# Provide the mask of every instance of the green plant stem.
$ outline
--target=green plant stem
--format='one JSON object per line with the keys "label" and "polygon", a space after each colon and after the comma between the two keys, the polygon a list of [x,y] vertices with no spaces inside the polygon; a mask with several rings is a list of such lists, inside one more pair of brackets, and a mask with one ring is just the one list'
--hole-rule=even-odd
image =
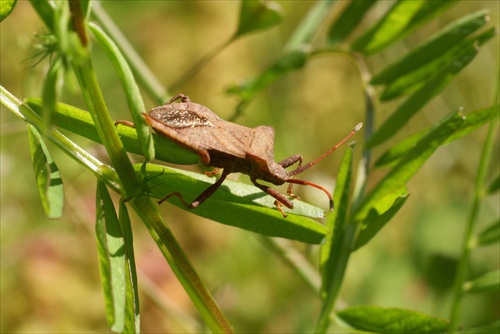
{"label": "green plant stem", "polygon": [[331,283],[327,292],[327,297],[323,302],[321,312],[314,333],[326,333],[330,324],[333,310],[341,289],[346,269],[352,250],[352,244],[358,228],[358,224],[351,223],[347,227],[341,239],[339,240],[341,244],[341,250],[340,254],[334,275],[332,277]]}
{"label": "green plant stem", "polygon": [[209,62],[230,44],[235,40],[237,36],[233,35],[226,41],[214,48],[213,50],[206,54],[179,79],[170,86],[169,91],[175,92],[187,81],[191,78],[197,73]]}
{"label": "green plant stem", "polygon": [[102,7],[100,3],[95,0],[92,5],[93,9],[92,13],[97,20],[107,33],[111,37],[123,54],[131,68],[135,76],[145,91],[154,101],[158,105],[162,104],[167,100],[170,95],[165,88],[134,49],[127,39]]}
{"label": "green plant stem", "polygon": [[169,228],[164,224],[158,209],[149,198],[143,196],[134,198],[130,203],[136,212],[143,220],[161,251],[178,279],[185,289],[198,309],[207,326],[214,332],[233,333],[232,329],[222,312],[195,271],[189,260],[177,241]]}
{"label": "green plant stem", "polygon": [[118,136],[116,128],[110,116],[96,78],[90,58],[90,54],[74,62],[74,69],[81,86],[82,92],[87,104],[98,133],[110,157],[113,166],[122,182],[123,188],[122,197],[127,198],[137,194],[141,191],[142,187],[141,183],[134,171],[133,167],[120,139]]}
{"label": "green plant stem", "polygon": [[[51,129],[45,133],[45,136],[69,156],[87,169],[97,177],[101,179],[112,189],[118,193],[122,190],[118,182],[118,178],[113,169],[98,160],[70,140],[61,133],[55,129]],[[33,125],[41,133],[43,133],[44,123],[43,119],[32,110],[26,106],[22,105],[22,102],[15,97],[2,86],[0,86],[0,100],[2,104],[23,120]]]}
{"label": "green plant stem", "polygon": [[[475,181],[472,205],[466,224],[462,242],[460,259],[454,283],[452,305],[451,303],[449,334],[459,330],[459,322],[461,307],[461,301],[464,291],[463,287],[468,277],[470,254],[474,246],[474,233],[477,223],[477,219],[481,202],[485,191],[485,184],[487,171],[491,157],[495,134],[499,121],[495,120],[490,123],[488,132],[484,146],[481,155]],[[496,99],[498,102],[498,95]]]}
{"label": "green plant stem", "polygon": [[312,7],[288,40],[285,46],[285,53],[294,50],[299,49],[305,44],[310,44],[312,39],[318,30],[319,26],[324,22],[324,18],[328,15],[330,9],[336,1],[334,0],[325,0],[323,1],[319,1]]}

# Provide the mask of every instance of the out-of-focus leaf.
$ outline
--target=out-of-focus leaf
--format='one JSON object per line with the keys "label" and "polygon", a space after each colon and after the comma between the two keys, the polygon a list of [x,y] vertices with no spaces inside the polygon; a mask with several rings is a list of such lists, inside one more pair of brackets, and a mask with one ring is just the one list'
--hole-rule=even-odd
{"label": "out-of-focus leaf", "polygon": [[453,22],[440,31],[423,44],[413,49],[399,60],[394,62],[386,68],[374,76],[370,82],[374,85],[387,84],[419,68],[428,64],[448,52],[452,48],[464,40],[468,36],[488,22],[488,18],[487,11],[483,10],[467,16]]}
{"label": "out-of-focus leaf", "polygon": [[500,291],[500,270],[497,270],[490,272],[478,277],[471,281],[465,283],[464,288],[465,292],[471,293],[488,292],[496,292]]}
{"label": "out-of-focus leaf", "polygon": [[328,33],[328,42],[330,46],[336,45],[341,42],[351,34],[359,24],[368,10],[378,1],[376,0],[369,0],[365,1],[351,1],[349,5],[345,9],[340,16],[330,27]]}
{"label": "out-of-focus leaf", "polygon": [[338,260],[342,245],[340,243],[346,226],[350,200],[349,196],[351,187],[352,173],[353,147],[351,145],[345,152],[337,176],[334,197],[334,201],[336,208],[333,212],[328,215],[326,226],[328,230],[326,241],[321,247],[320,266],[323,284],[321,288],[323,293],[327,292],[332,282],[332,277],[337,274],[335,269],[340,267],[338,265]]}
{"label": "out-of-focus leaf", "polygon": [[380,212],[374,208],[370,209],[367,217],[362,223],[363,225],[359,235],[353,247],[353,250],[356,250],[368,243],[372,239],[394,216],[401,208],[407,200],[408,195],[405,187],[403,190],[404,191],[398,190],[385,197],[390,197],[394,199],[394,195],[397,195],[396,199],[395,199],[392,204],[387,210]]}
{"label": "out-of-focus leaf", "polygon": [[111,38],[100,28],[94,24],[89,24],[89,28],[108,56],[115,68],[123,85],[125,93],[135,126],[136,131],[139,143],[140,143],[143,155],[147,161],[154,159],[155,153],[153,140],[150,128],[142,115],[146,110],[139,87],[136,82],[133,74],[124,56]]}
{"label": "out-of-focus leaf", "polygon": [[422,25],[449,7],[455,4],[458,0],[440,1],[425,0],[401,1],[396,2],[381,20],[365,33],[353,42],[352,47],[353,49],[366,55],[371,55],[382,50],[389,45],[405,37]]}
{"label": "out-of-focus leaf", "polygon": [[433,152],[461,127],[464,121],[464,117],[459,112],[454,112],[438,123],[420,139],[412,149],[408,151],[367,196],[363,201],[357,210],[355,220],[358,221],[363,221],[367,216],[372,207],[376,207],[378,202],[391,193],[405,186],[407,182],[411,179]]}
{"label": "out-of-focus leaf", "polygon": [[496,36],[496,29],[493,27],[478,35],[461,42],[450,49],[443,55],[435,59],[424,66],[417,68],[411,72],[400,76],[393,81],[389,82],[387,86],[380,96],[380,100],[383,101],[389,100],[411,92],[421,87],[427,82],[433,79],[436,74],[444,67],[451,63],[460,56],[463,51],[468,48],[478,48],[490,39]]}
{"label": "out-of-focus leaf", "polygon": [[[500,106],[496,105],[491,107],[477,110],[467,114],[464,122],[461,128],[448,138],[444,144],[446,144],[463,137],[499,116],[498,110]],[[386,167],[394,164],[405,154],[415,146],[416,144],[430,129],[421,131],[404,139],[392,147],[387,151],[375,162],[374,166],[378,168]]]}
{"label": "out-of-focus leaf", "polygon": [[249,100],[255,96],[259,92],[265,89],[278,79],[291,71],[301,68],[304,66],[310,54],[309,50],[301,49],[297,49],[285,54],[269,68],[262,73],[258,78],[247,80],[240,84],[234,85],[228,88],[227,93],[238,95],[243,100]]}
{"label": "out-of-focus leaf", "polygon": [[488,187],[487,192],[490,194],[492,194],[500,189],[500,174],[497,174],[497,175],[493,181],[492,181]]}
{"label": "out-of-focus leaf", "polygon": [[239,25],[234,38],[237,38],[241,36],[255,31],[269,28],[280,23],[283,19],[283,15],[281,6],[277,2],[267,1],[243,0],[241,3],[240,15],[239,20]]}
{"label": "out-of-focus leaf", "polygon": [[494,243],[498,243],[500,239],[500,219],[494,222],[481,232],[478,237],[477,244],[480,246],[489,245]]}
{"label": "out-of-focus leaf", "polygon": [[[53,112],[51,121],[56,125],[67,130],[99,143],[101,142],[91,116],[87,111],[62,103],[57,103],[56,108]],[[154,134],[153,135],[156,155],[154,156],[159,160],[179,164],[196,164],[199,160],[197,155],[190,152],[164,137]],[[117,129],[126,151],[137,154],[142,154],[135,129],[118,124]],[[37,98],[28,98],[23,102],[40,115],[42,114],[42,101]]]}
{"label": "out-of-focus leaf", "polygon": [[[286,219],[274,206],[275,199],[254,186],[226,180],[218,190],[201,205],[195,209],[186,209],[177,197],[171,197],[168,201],[175,205],[192,213],[224,224],[234,226],[268,236],[276,236],[309,243],[321,243],[326,235],[326,227],[307,217],[316,218],[323,217],[323,210],[303,202],[295,200],[293,210],[283,207],[284,211],[290,213]],[[213,183],[215,179],[201,174],[149,164],[145,176],[148,181],[149,192],[156,198],[163,198],[174,191],[180,193],[188,203],[198,196]],[[139,171],[142,166],[136,166]]]}
{"label": "out-of-focus leaf", "polygon": [[406,333],[410,334],[419,333],[446,333],[449,322],[443,319],[438,318],[418,312],[399,308],[388,308],[373,306],[354,306],[343,310],[337,313],[338,317],[355,329],[363,331],[381,333]]}
{"label": "out-of-focus leaf", "polygon": [[366,144],[366,147],[373,147],[392,137],[396,133],[407,123],[409,119],[424,107],[429,101],[443,90],[458,72],[466,66],[476,55],[478,51],[473,45],[461,52],[461,54],[454,61],[444,68],[430,81],[413,94],[399,106],[395,112],[388,118]]}
{"label": "out-of-focus leaf", "polygon": [[463,329],[462,333],[475,334],[479,333],[486,334],[492,333],[496,334],[500,332],[500,320],[495,321],[495,322],[481,326],[471,328],[467,328]]}
{"label": "out-of-focus leaf", "polygon": [[2,0],[0,3],[0,22],[1,22],[11,13],[15,6],[17,2],[17,0]]}
{"label": "out-of-focus leaf", "polygon": [[35,10],[40,18],[41,18],[48,29],[52,32],[54,32],[54,14],[56,10],[56,7],[54,2],[50,1],[30,0],[30,2],[32,6]]}
{"label": "out-of-focus leaf", "polygon": [[140,333],[140,310],[138,290],[137,277],[133,244],[133,238],[130,219],[128,213],[127,208],[123,200],[121,200],[119,208],[119,220],[125,243],[125,252],[126,264],[125,268],[126,282],[126,297],[125,316],[124,333]]}
{"label": "out-of-focus leaf", "polygon": [[119,221],[116,214],[114,206],[108,191],[104,183],[99,180],[97,185],[96,206],[96,234],[101,280],[105,298],[106,312],[108,324],[114,332],[123,332],[125,324],[126,292],[126,276],[125,269],[126,265],[125,248],[125,244]]}
{"label": "out-of-focus leaf", "polygon": [[28,130],[32,161],[38,188],[44,210],[46,214],[49,218],[60,218],[62,215],[64,200],[64,191],[61,176],[57,166],[53,160],[40,134],[33,125],[28,125]]}

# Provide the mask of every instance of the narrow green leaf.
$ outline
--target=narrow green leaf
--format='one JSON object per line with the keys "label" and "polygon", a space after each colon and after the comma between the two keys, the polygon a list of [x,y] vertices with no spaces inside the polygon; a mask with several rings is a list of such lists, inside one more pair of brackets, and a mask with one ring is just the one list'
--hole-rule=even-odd
{"label": "narrow green leaf", "polygon": [[64,191],[61,176],[57,166],[53,160],[40,134],[34,126],[28,124],[28,131],[32,160],[33,166],[39,192],[46,215],[50,218],[60,218],[62,214],[64,202]]}
{"label": "narrow green leaf", "polygon": [[478,277],[471,281],[465,283],[464,288],[465,292],[471,293],[496,292],[500,291],[500,270],[496,270],[491,272],[490,272]]}
{"label": "narrow green leaf", "polygon": [[481,326],[470,328],[465,328],[461,333],[478,334],[476,333],[487,334],[491,333],[498,334],[500,331],[500,320],[497,320],[492,323]]}
{"label": "narrow green leaf", "polygon": [[107,321],[112,331],[119,332],[123,332],[125,324],[126,290],[126,276],[125,269],[126,265],[125,250],[125,244],[123,236],[113,203],[105,184],[98,180],[97,188],[96,203],[96,233],[101,279],[105,298]]}
{"label": "narrow green leaf", "polygon": [[405,37],[422,25],[449,7],[455,4],[458,0],[440,1],[425,0],[401,1],[396,2],[381,20],[361,36],[353,42],[352,47],[355,51],[370,55],[380,51],[389,45]]}
{"label": "narrow green leaf", "polygon": [[282,8],[278,3],[269,1],[242,0],[239,19],[239,24],[236,32],[234,38],[235,39],[244,35],[255,31],[269,28],[282,22],[283,18]]}
{"label": "narrow green leaf", "polygon": [[442,69],[435,77],[414,93],[398,107],[396,111],[386,120],[378,130],[366,144],[366,147],[373,147],[380,144],[390,138],[402,128],[408,121],[408,120],[424,107],[430,100],[441,92],[459,71],[465,67],[476,55],[479,51],[473,46],[464,50],[459,57],[455,59],[452,63]]}
{"label": "narrow green leaf", "polygon": [[[467,114],[464,122],[460,129],[448,138],[444,144],[446,144],[463,137],[487,123],[499,117],[499,105],[494,106],[473,111]],[[404,155],[409,151],[414,148],[418,141],[431,129],[427,129],[414,134],[404,139],[392,147],[387,151],[375,162],[374,166],[378,168],[386,167],[394,164]]]}
{"label": "narrow green leaf", "polygon": [[126,292],[125,318],[124,331],[126,333],[140,333],[140,310],[138,290],[137,277],[134,252],[133,243],[133,238],[130,219],[128,213],[127,208],[123,200],[119,203],[119,221],[121,229],[123,232],[125,251],[126,264],[125,268]]}
{"label": "narrow green leaf", "polygon": [[500,239],[500,219],[498,219],[481,232],[478,237],[477,244],[480,246],[489,245],[494,243],[498,243]]}
{"label": "narrow green leaf", "polygon": [[106,34],[101,28],[94,24],[89,24],[89,28],[105,51],[118,73],[124,88],[125,93],[135,126],[140,145],[141,145],[143,155],[147,161],[153,160],[155,156],[155,152],[152,138],[150,128],[142,115],[146,110],[141,94],[140,90],[135,80],[133,73],[124,57],[116,45]]}
{"label": "narrow green leaf", "polygon": [[[53,124],[89,139],[99,143],[103,143],[99,137],[92,118],[88,112],[63,103],[57,103],[52,115],[52,120]],[[200,160],[198,156],[190,152],[164,137],[153,134],[156,155],[156,159],[162,161],[185,165],[188,164],[195,164]],[[137,154],[142,154],[135,129],[118,124],[117,129],[126,151]],[[24,103],[34,110],[37,114],[42,115],[42,103],[40,99],[36,98],[27,98]]]}
{"label": "narrow green leaf", "polygon": [[488,194],[492,194],[496,192],[500,189],[500,174],[496,174],[498,175],[493,179],[488,187],[487,192]]}
{"label": "narrow green leaf", "polygon": [[375,187],[363,201],[356,213],[356,220],[361,221],[366,218],[371,208],[377,205],[377,203],[387,195],[403,187],[411,179],[424,163],[438,147],[445,143],[450,136],[461,127],[465,119],[460,113],[456,112],[449,115],[437,124],[421,138],[413,148],[409,150]]}
{"label": "narrow green leaf", "polygon": [[43,21],[46,27],[52,32],[54,32],[54,16],[56,9],[55,3],[53,1],[43,0],[29,0],[32,6],[39,16]]}
{"label": "narrow green leaf", "polygon": [[363,226],[352,250],[356,250],[368,243],[394,216],[399,211],[406,201],[408,197],[406,189],[405,187],[402,191],[398,190],[393,193],[389,194],[378,203],[375,204],[379,205],[389,197],[393,200],[395,194],[397,196],[390,207],[386,211],[380,212],[375,208],[370,209],[366,219],[362,222]]}
{"label": "narrow green leaf", "polygon": [[351,1],[349,5],[345,9],[339,17],[330,27],[328,33],[328,43],[331,47],[341,42],[351,34],[359,24],[367,12],[378,0],[369,0],[367,1]]}
{"label": "narrow green leaf", "polygon": [[446,332],[449,322],[443,319],[438,318],[418,312],[399,308],[388,308],[373,306],[353,306],[345,309],[337,313],[338,317],[352,327],[358,330],[370,332],[385,333],[406,333],[410,334],[419,333],[442,333]]}
{"label": "narrow green leaf", "polygon": [[[325,238],[326,230],[324,226],[304,216],[319,218],[323,216],[323,210],[312,206],[300,201],[294,200],[294,210],[283,208],[285,212],[293,213],[284,218],[281,213],[274,208],[275,199],[253,186],[232,181],[226,180],[218,190],[196,209],[188,209],[174,196],[169,199],[171,203],[194,214],[211,219],[220,223],[237,227],[269,236],[276,236],[311,243],[319,243]],[[175,191],[180,193],[188,203],[199,195],[214,182],[214,179],[201,174],[150,164],[147,167],[146,177],[150,193],[156,198],[162,198]],[[140,166],[136,166],[136,170],[140,170]]]}
{"label": "narrow green leaf", "polygon": [[247,80],[240,84],[229,87],[226,93],[238,95],[243,101],[250,100],[259,92],[267,88],[276,80],[294,70],[301,68],[305,65],[310,54],[309,50],[301,49],[297,49],[285,54],[270,67],[263,72],[258,78]]}
{"label": "narrow green leaf", "polygon": [[400,75],[393,81],[389,82],[387,86],[380,96],[380,101],[386,101],[400,96],[416,90],[423,86],[427,82],[433,79],[438,72],[444,67],[453,62],[460,57],[464,50],[469,49],[476,48],[476,49],[497,35],[495,27],[493,27],[478,35],[467,39],[450,48],[446,53],[425,65],[415,69],[409,73]]}
{"label": "narrow green leaf", "polygon": [[413,49],[399,60],[394,62],[386,68],[374,76],[370,82],[374,85],[387,84],[421,67],[426,65],[445,54],[452,48],[464,40],[468,36],[481,27],[488,21],[487,11],[483,10],[464,17],[451,23],[433,36],[425,43]]}
{"label": "narrow green leaf", "polygon": [[50,67],[43,84],[42,94],[43,102],[43,115],[45,130],[46,131],[51,128],[51,120],[52,112],[55,108],[56,102],[57,102],[60,89],[60,82],[59,82],[62,64],[62,59],[58,57],[51,63]]}
{"label": "narrow green leaf", "polygon": [[328,215],[326,225],[328,233],[324,243],[321,247],[320,262],[320,266],[322,278],[322,292],[326,294],[332,282],[332,278],[335,274],[338,263],[338,259],[340,252],[341,240],[345,230],[350,202],[350,195],[352,175],[353,146],[349,146],[345,151],[337,176],[334,194],[334,202],[336,207],[334,211]]}
{"label": "narrow green leaf", "polygon": [[2,0],[0,3],[0,22],[2,22],[13,10],[17,2],[17,0]]}

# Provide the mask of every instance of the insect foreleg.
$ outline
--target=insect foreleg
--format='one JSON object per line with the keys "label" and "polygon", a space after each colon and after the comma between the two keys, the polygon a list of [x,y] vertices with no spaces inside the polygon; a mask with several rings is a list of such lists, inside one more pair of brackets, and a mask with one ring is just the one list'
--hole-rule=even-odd
{"label": "insect foreleg", "polygon": [[[280,165],[284,168],[286,168],[298,162],[298,165],[296,169],[299,169],[302,165],[303,158],[300,154],[296,154],[296,155],[291,156],[283,160],[278,163]],[[292,192],[293,183],[289,183],[287,190],[287,194],[295,198],[300,199],[299,197]],[[295,176],[291,177],[294,178],[294,177]]]}
{"label": "insect foreleg", "polygon": [[256,179],[251,178],[252,183],[260,189],[276,199],[278,201],[275,201],[276,209],[282,213],[283,217],[287,217],[286,213],[282,210],[280,206],[283,205],[291,209],[293,209],[293,202],[291,201],[282,194],[280,193],[276,190],[267,186],[257,183]]}
{"label": "insect foreleg", "polygon": [[179,198],[185,207],[192,209],[197,207],[201,204],[213,194],[221,185],[229,173],[227,173],[224,171],[221,176],[220,179],[210,186],[197,197],[194,201],[189,204],[185,201],[182,195],[178,192],[173,192],[164,197],[163,199],[158,202],[160,204],[169,198],[175,196]]}
{"label": "insect foreleg", "polygon": [[181,99],[182,102],[190,102],[190,101],[189,97],[183,94],[177,94],[165,103],[165,105],[171,104],[178,99]]}

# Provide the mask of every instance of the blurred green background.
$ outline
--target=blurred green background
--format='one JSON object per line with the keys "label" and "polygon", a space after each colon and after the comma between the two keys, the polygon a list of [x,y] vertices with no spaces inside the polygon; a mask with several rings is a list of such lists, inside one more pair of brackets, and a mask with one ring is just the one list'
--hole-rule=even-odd
{"label": "blurred green background", "polygon": [[[107,332],[103,296],[100,285],[94,232],[95,206],[95,179],[53,146],[48,146],[61,171],[66,193],[65,212],[61,220],[45,219],[34,180],[25,125],[3,106],[1,112],[1,328],[1,332]],[[341,297],[347,305],[370,304],[410,308],[446,318],[449,312],[450,286],[466,218],[470,209],[475,172],[486,131],[482,130],[440,149],[426,164],[409,185],[410,200],[390,224],[369,244],[352,256]],[[320,302],[295,273],[265,247],[255,234],[205,220],[167,204],[162,207],[165,218],[235,328],[249,332],[290,332],[311,329],[318,316]],[[300,152],[307,162],[320,155],[343,137],[364,117],[361,81],[356,68],[346,56],[332,54],[313,58],[305,68],[278,81],[251,103],[237,122],[250,127],[262,124],[272,125],[276,131],[276,161]],[[230,37],[236,26],[240,3],[236,1],[107,1],[102,4],[160,81],[168,87],[202,56]],[[237,100],[224,93],[230,84],[258,74],[278,58],[287,39],[313,2],[308,1],[282,1],[286,19],[277,27],[247,36],[229,46],[178,91],[207,106],[223,118],[232,117]],[[141,296],[141,320],[143,332],[173,332],[198,330],[190,321],[197,318],[196,311],[145,228],[137,221],[133,226]],[[495,93],[499,59],[497,38],[485,45],[473,62],[435,99],[394,138],[392,143],[428,126],[451,111],[462,106],[466,112],[491,105]],[[34,52],[35,35],[47,31],[27,1],[19,1],[11,16],[1,23],[1,85],[19,98],[39,96],[47,67],[47,60],[30,70],[26,61]],[[403,41],[370,58],[368,63],[371,73],[377,72],[453,20],[483,8],[490,8],[492,25],[499,26],[499,1],[463,1]],[[93,50],[96,70],[113,119],[130,119],[125,98],[115,72],[97,45]],[[463,323],[469,327],[500,318],[499,294],[466,296],[463,306]],[[341,153],[336,153],[302,177],[333,190]],[[499,268],[500,251],[497,244],[472,253],[472,274],[476,275]],[[499,215],[499,194],[485,199],[480,215],[480,230]],[[304,200],[326,208],[325,195],[314,189],[301,188],[298,193]],[[68,77],[62,101],[87,109]],[[76,136],[70,137],[105,162],[103,147]],[[395,103],[377,105],[378,124],[392,112]],[[388,3],[382,2],[364,21],[362,28],[370,26]],[[296,244],[316,262],[318,248]],[[499,156],[493,158],[493,173],[498,172]],[[374,171],[373,180],[383,175],[384,171]],[[233,175],[234,179],[249,181],[246,176]],[[384,144],[374,154],[384,153]],[[148,109],[155,105],[145,98]],[[196,166],[185,167],[197,171]]]}

